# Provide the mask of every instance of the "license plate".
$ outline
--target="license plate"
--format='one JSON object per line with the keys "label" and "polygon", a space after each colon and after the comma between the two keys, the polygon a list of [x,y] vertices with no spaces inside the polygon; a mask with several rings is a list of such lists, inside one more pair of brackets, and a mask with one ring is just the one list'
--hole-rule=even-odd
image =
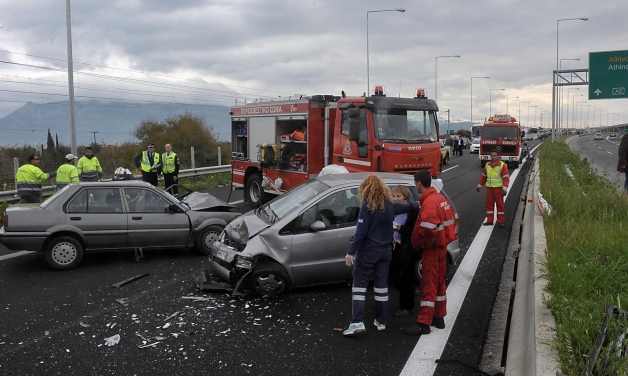
{"label": "license plate", "polygon": [[219,258],[223,260],[227,260],[227,252],[223,251],[218,251],[217,256]]}

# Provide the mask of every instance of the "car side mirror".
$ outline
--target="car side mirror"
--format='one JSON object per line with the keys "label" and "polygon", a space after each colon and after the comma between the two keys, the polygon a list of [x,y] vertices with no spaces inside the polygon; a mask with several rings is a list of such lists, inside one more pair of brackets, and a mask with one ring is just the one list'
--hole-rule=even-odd
{"label": "car side mirror", "polygon": [[169,212],[175,212],[173,213],[180,212],[181,212],[181,210],[178,205],[174,203],[170,203],[168,209]]}
{"label": "car side mirror", "polygon": [[326,229],[327,228],[325,224],[321,221],[315,221],[315,222],[311,224],[310,229],[311,230],[315,232],[322,231]]}

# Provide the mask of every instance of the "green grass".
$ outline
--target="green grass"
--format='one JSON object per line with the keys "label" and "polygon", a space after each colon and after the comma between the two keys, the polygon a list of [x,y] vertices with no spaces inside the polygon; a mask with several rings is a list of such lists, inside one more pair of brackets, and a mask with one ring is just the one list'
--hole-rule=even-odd
{"label": "green grass", "polygon": [[[580,375],[585,367],[607,307],[611,305],[621,306],[622,301],[628,301],[628,197],[617,193],[616,187],[592,171],[587,161],[583,161],[562,142],[552,143],[547,141],[542,144],[539,154],[541,189],[544,198],[553,206],[555,213],[544,218],[547,241],[547,256],[546,269],[548,282],[547,289],[550,294],[546,302],[556,319],[556,343],[562,372],[568,375]],[[619,370],[618,375],[626,375],[628,361],[626,357],[617,359],[611,355],[605,374],[609,374],[610,370]],[[616,338],[620,330],[620,325],[626,325],[626,319],[609,318],[609,328],[606,339]],[[576,181],[569,177],[565,169],[564,164],[569,164]],[[598,364],[606,354],[602,352]]]}
{"label": "green grass", "polygon": [[[226,186],[231,184],[231,172],[225,172],[223,173],[218,173],[206,175],[201,175],[195,178],[183,178],[180,180],[180,184],[194,191],[198,191],[205,190],[222,186]],[[160,187],[161,185],[163,189],[163,182],[160,182]]]}

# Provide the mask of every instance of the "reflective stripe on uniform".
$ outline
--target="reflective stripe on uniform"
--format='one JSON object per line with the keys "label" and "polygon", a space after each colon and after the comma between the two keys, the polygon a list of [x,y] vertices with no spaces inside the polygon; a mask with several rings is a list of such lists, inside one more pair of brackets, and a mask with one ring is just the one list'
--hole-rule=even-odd
{"label": "reflective stripe on uniform", "polygon": [[436,301],[446,301],[446,299],[447,301],[446,296],[436,296]]}
{"label": "reflective stripe on uniform", "polygon": [[455,219],[451,219],[453,220],[448,220],[443,222],[443,226],[447,226],[454,225],[455,223]]}
{"label": "reflective stripe on uniform", "polygon": [[429,222],[422,222],[421,221],[420,226],[423,227],[430,229],[437,229],[437,225],[433,224]]}
{"label": "reflective stripe on uniform", "polygon": [[42,190],[42,186],[41,183],[27,182],[21,182],[17,183],[17,191],[20,192],[25,191],[38,192]]}
{"label": "reflective stripe on uniform", "polygon": [[352,287],[352,292],[359,292],[366,293],[367,289],[367,288],[356,287]]}
{"label": "reflective stripe on uniform", "polygon": [[354,295],[356,294],[352,295],[352,300],[359,301],[365,301],[365,296],[363,295]]}
{"label": "reflective stripe on uniform", "polygon": [[427,301],[421,301],[420,304],[420,306],[435,307],[435,302]]}
{"label": "reflective stripe on uniform", "polygon": [[384,296],[377,296],[376,294],[375,299],[375,301],[387,301],[389,300],[388,295]]}
{"label": "reflective stripe on uniform", "polygon": [[388,293],[388,288],[374,288],[374,291],[375,293],[386,294]]}

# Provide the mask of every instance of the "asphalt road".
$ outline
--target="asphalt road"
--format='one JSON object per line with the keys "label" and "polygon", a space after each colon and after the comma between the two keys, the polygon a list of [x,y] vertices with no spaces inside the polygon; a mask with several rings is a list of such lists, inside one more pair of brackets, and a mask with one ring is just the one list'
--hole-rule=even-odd
{"label": "asphalt road", "polygon": [[[351,314],[351,290],[347,284],[302,289],[274,298],[261,298],[249,293],[234,298],[224,293],[204,293],[196,290],[191,275],[209,266],[206,258],[191,252],[147,252],[148,259],[135,262],[132,252],[86,254],[80,267],[66,272],[51,271],[40,254],[29,254],[0,260],[0,375],[69,375],[108,374],[167,375],[179,374],[262,375],[292,374],[311,375],[393,375],[401,373],[411,354],[435,347],[442,337],[436,333],[420,338],[403,335],[400,328],[413,323],[415,317],[398,318],[393,315],[397,301],[396,292],[391,288],[391,313],[387,331],[378,333],[370,323],[374,320],[372,295],[367,300],[367,334],[354,338],[345,338],[335,329],[347,327]],[[456,361],[437,365],[434,375],[472,375],[477,373],[463,363],[478,369],[510,234],[510,227],[529,161],[522,168],[510,191],[506,203],[507,227],[493,229],[486,248],[480,250],[479,263],[462,303],[449,301],[450,307],[460,305],[459,312],[450,311],[447,319],[449,336],[445,340],[441,358]],[[445,188],[452,199],[460,216],[459,236],[464,259],[484,220],[484,193],[474,191],[481,172],[478,157],[467,153],[461,157],[453,157],[442,176]],[[150,275],[114,289],[111,284],[145,273]],[[120,343],[111,347],[105,345],[105,338],[120,334]],[[226,187],[211,190],[219,198],[226,199],[229,191]],[[234,191],[231,201],[242,200],[242,191]],[[456,273],[457,266],[448,272],[448,284]],[[12,252],[0,249],[0,258]],[[115,300],[126,298],[126,307]]]}
{"label": "asphalt road", "polygon": [[570,146],[573,151],[577,153],[583,158],[587,158],[592,167],[599,174],[606,177],[611,183],[617,187],[619,192],[623,191],[625,178],[625,174],[617,172],[618,150],[622,135],[616,134],[620,137],[611,138],[609,133],[604,133],[604,140],[593,140],[593,134],[589,135],[585,135],[574,139],[570,142]]}

